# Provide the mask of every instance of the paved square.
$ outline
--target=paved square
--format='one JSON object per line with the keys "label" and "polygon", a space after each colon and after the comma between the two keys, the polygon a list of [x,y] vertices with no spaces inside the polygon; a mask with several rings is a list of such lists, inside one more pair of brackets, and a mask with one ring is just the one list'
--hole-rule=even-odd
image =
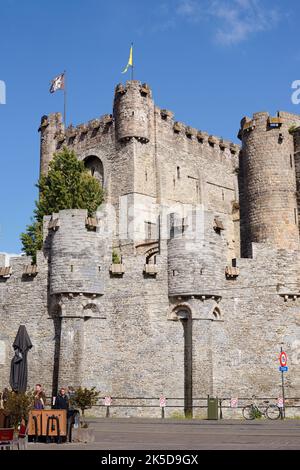
{"label": "paved square", "polygon": [[78,443],[57,444],[29,443],[28,448],[32,450],[50,449],[61,450],[73,450],[77,449],[88,450],[152,450],[159,449],[166,450],[205,449],[236,450],[240,449],[249,450],[291,450],[300,449],[300,420],[273,421],[261,420],[250,422],[235,420],[212,421],[196,420],[177,421],[173,420],[141,419],[90,419],[90,426],[95,432],[95,442],[86,444]]}

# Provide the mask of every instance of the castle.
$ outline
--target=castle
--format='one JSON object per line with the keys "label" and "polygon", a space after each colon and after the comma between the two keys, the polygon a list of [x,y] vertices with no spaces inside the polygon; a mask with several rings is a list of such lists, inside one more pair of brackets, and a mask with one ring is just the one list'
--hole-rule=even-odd
{"label": "castle", "polygon": [[[155,106],[149,85],[134,80],[115,88],[113,113],[78,126],[65,128],[60,113],[43,116],[39,130],[41,138],[40,171],[45,175],[54,153],[66,146],[74,151],[105,190],[105,202],[93,217],[88,217],[85,210],[63,210],[44,219],[44,247],[37,255],[36,266],[25,256],[0,255],[0,384],[7,386],[14,338],[20,324],[26,325],[33,347],[29,354],[29,387],[40,381],[50,393],[62,385],[97,387],[101,394],[122,397],[184,397],[184,412],[190,413],[194,398],[208,395],[229,396],[280,396],[279,352],[282,345],[288,355],[289,371],[286,375],[287,395],[298,396],[300,388],[300,260],[299,241],[300,171],[300,116],[280,111],[275,118],[262,111],[242,120],[239,132],[240,146],[175,121],[172,112]],[[151,410],[143,409],[142,414],[151,414]]]}

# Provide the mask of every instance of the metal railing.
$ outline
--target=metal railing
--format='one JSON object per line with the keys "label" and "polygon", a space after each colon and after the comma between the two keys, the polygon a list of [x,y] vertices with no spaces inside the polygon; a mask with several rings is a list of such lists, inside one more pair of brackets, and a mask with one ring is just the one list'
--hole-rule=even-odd
{"label": "metal railing", "polygon": [[[92,407],[106,408],[106,417],[110,417],[110,410],[113,408],[144,408],[161,409],[161,417],[165,418],[167,409],[185,409],[184,397],[165,397],[165,404],[163,407],[160,403],[160,398],[156,397],[113,397],[112,395],[110,405],[105,405],[105,397],[99,398],[97,404]],[[224,410],[232,410],[233,413],[236,410],[240,410],[242,415],[242,409],[247,405],[253,402],[253,397],[238,397],[238,401],[237,406],[232,407],[231,403],[232,397],[218,397],[218,413],[220,419],[224,419],[223,414]],[[195,410],[207,409],[208,405],[207,403],[208,397],[193,397],[193,403],[190,409]],[[300,409],[300,398],[296,397],[285,397],[285,410],[290,409]],[[271,404],[277,404],[278,397],[255,397],[255,401],[263,403],[267,401]],[[177,401],[181,403],[173,403]]]}
{"label": "metal railing", "polygon": [[[107,418],[111,416],[111,409],[121,409],[127,408],[133,409],[144,408],[161,409],[161,418],[166,418],[167,410],[178,409],[185,410],[185,399],[182,397],[164,397],[165,401],[165,406],[161,405],[160,401],[162,397],[129,397],[111,396],[109,405],[104,404],[107,397],[99,397],[96,404],[91,407],[94,408],[106,408],[106,416]],[[240,414],[242,419],[242,411],[245,406],[253,403],[253,396],[251,397],[238,397],[238,404],[234,408],[231,404],[232,397],[218,397],[218,413],[219,419],[228,419],[228,416],[224,418],[224,411],[232,410],[232,414],[236,415],[235,411],[240,409]],[[194,411],[208,408],[208,396],[204,397],[194,397],[192,404],[189,408],[194,412]],[[292,409],[300,409],[300,397],[285,397],[285,410]],[[262,404],[267,401],[271,404],[277,404],[278,397],[255,397],[255,401]],[[47,397],[47,402],[52,403],[52,397]]]}

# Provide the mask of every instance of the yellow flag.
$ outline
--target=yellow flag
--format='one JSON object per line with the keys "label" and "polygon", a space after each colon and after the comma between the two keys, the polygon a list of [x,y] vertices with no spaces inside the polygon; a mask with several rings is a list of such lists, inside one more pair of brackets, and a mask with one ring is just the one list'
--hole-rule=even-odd
{"label": "yellow flag", "polygon": [[122,73],[126,73],[129,67],[129,66],[133,67],[133,45],[131,45],[130,50],[128,63],[126,67],[122,72]]}

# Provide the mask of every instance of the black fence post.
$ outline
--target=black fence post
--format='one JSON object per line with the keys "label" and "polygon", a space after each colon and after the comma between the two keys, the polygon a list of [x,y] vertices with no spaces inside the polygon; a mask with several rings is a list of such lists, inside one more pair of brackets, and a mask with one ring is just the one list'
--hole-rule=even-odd
{"label": "black fence post", "polygon": [[223,419],[222,404],[222,399],[220,399],[219,401],[219,405],[220,415],[219,413],[220,419]]}

